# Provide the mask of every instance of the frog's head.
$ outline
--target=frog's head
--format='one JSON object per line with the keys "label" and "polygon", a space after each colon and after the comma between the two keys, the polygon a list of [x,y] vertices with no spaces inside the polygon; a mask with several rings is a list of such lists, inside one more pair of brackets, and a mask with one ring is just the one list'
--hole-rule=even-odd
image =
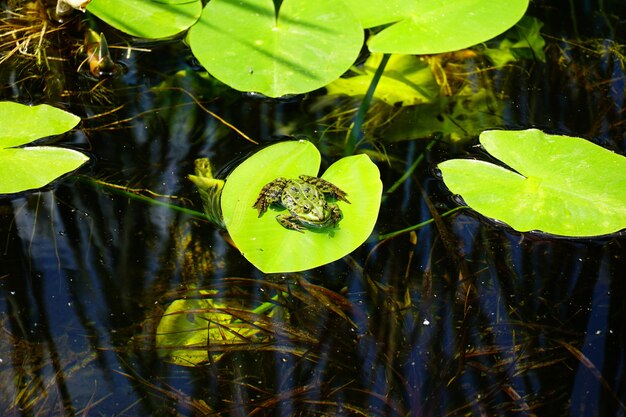
{"label": "frog's head", "polygon": [[308,202],[304,204],[300,213],[298,213],[298,217],[303,221],[314,223],[320,223],[325,221],[328,217],[329,211],[325,204],[312,204]]}

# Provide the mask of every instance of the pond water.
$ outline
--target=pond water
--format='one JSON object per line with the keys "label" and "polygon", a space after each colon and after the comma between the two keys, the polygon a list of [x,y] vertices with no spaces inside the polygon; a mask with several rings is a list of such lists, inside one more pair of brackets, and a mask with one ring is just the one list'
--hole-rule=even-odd
{"label": "pond water", "polygon": [[[454,416],[459,415],[626,416],[626,237],[622,234],[592,239],[569,239],[537,233],[519,233],[467,210],[439,217],[458,204],[446,189],[434,167],[443,160],[470,155],[486,158],[476,146],[478,132],[491,128],[538,128],[553,133],[584,137],[622,155],[626,154],[624,49],[626,7],[623,1],[534,2],[527,14],[543,21],[546,61],[524,59],[498,70],[480,71],[476,59],[450,58],[455,70],[472,74],[493,93],[492,113],[473,120],[475,132],[436,129],[425,136],[419,109],[374,104],[365,123],[366,137],[357,152],[367,152],[381,169],[384,202],[372,237],[349,256],[328,265],[300,273],[263,274],[243,258],[224,233],[200,216],[176,210],[169,205],[201,210],[200,195],[186,176],[194,172],[194,159],[207,156],[219,170],[254,151],[257,147],[209,114],[208,109],[263,144],[305,134],[321,150],[324,168],[342,156],[347,130],[359,100],[326,97],[323,91],[284,100],[271,100],[239,93],[213,80],[195,75],[175,76],[178,71],[200,69],[180,39],[163,42],[134,42],[135,52],[124,49],[129,39],[112,29],[102,26],[121,71],[110,79],[98,80],[75,70],[80,63],[73,40],[80,37],[73,24],[49,37],[48,55],[68,58],[43,64],[19,54],[0,65],[1,99],[29,103],[46,103],[72,111],[84,120],[75,131],[62,137],[60,145],[86,152],[92,160],[73,175],[63,178],[44,190],[0,197],[0,408],[5,416],[92,415],[121,416],[230,415]],[[194,367],[169,362],[167,349],[157,349],[156,329],[168,305],[185,297],[255,306],[269,301],[280,305],[279,312],[255,323],[263,334],[240,338],[237,345],[216,343],[198,351],[208,359]],[[385,240],[378,237],[434,218],[435,222]],[[396,183],[418,159],[417,168],[396,188]],[[443,107],[434,121],[453,113]]]}

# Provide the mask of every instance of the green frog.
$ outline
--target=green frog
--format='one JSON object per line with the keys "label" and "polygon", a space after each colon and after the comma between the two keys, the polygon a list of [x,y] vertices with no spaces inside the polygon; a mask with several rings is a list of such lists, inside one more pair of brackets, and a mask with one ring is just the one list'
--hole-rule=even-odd
{"label": "green frog", "polygon": [[260,218],[271,204],[282,206],[288,210],[290,214],[280,214],[275,217],[283,227],[303,233],[305,228],[318,228],[335,227],[342,217],[341,211],[337,204],[326,201],[327,195],[350,204],[346,197],[346,193],[333,184],[323,179],[300,174],[299,179],[288,179],[280,177],[265,185],[262,189],[253,207],[257,209]]}

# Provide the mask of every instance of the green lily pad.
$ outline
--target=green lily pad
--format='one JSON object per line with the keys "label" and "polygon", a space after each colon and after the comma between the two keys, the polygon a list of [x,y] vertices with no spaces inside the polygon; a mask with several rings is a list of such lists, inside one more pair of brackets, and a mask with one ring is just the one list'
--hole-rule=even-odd
{"label": "green lily pad", "polygon": [[13,102],[0,102],[0,114],[4,123],[0,131],[0,148],[7,148],[14,147],[26,144],[43,137],[61,134],[67,132],[77,125],[80,121],[79,117],[70,113],[48,105],[29,106]]}
{"label": "green lily pad", "polygon": [[448,52],[466,48],[488,40],[502,33],[513,26],[524,14],[528,6],[528,0],[510,0],[504,1],[482,0],[457,0],[453,1],[439,0],[415,0],[410,2],[402,19],[380,32],[369,40],[368,45],[370,51],[377,52],[407,54],[434,54]]}
{"label": "green lily pad", "polygon": [[303,233],[285,229],[274,219],[279,212],[271,208],[260,218],[253,206],[263,186],[279,177],[296,179],[301,175],[318,176],[321,158],[318,150],[309,141],[289,141],[279,143],[263,149],[246,160],[231,173],[224,186],[221,201],[224,222],[231,237],[244,256],[259,269],[266,273],[299,271],[314,268],[337,260],[353,251],[369,237],[376,222],[380,206],[382,186],[378,169],[366,155],[359,155],[343,158],[331,165],[322,177],[347,192],[350,204],[338,200],[343,217],[336,227],[317,231],[307,230]]}
{"label": "green lily pad", "polygon": [[0,194],[9,194],[42,187],[61,176],[76,169],[88,160],[87,156],[77,151],[55,147],[41,146],[14,148],[42,137],[63,133],[71,129],[80,121],[79,117],[47,105],[29,106],[11,102],[0,102],[0,113],[4,122],[0,137]]}
{"label": "green lily pad", "polygon": [[110,25],[124,32],[133,36],[153,39],[171,37],[191,27],[198,19],[202,11],[202,5],[201,0],[91,0],[86,9]]}
{"label": "green lily pad", "polygon": [[256,92],[272,97],[308,92],[321,87],[340,76],[353,64],[363,43],[363,30],[357,19],[343,3],[333,0],[284,0],[276,17],[273,0],[213,0],[206,5],[198,23],[191,28],[188,35],[188,41],[193,53],[204,67],[216,78],[237,90]]}
{"label": "green lily pad", "polygon": [[445,184],[453,193],[460,194],[469,206],[483,215],[505,222],[518,231],[528,231],[537,230],[552,234],[576,237],[593,236],[613,233],[626,227],[626,158],[605,149],[581,138],[546,134],[536,129],[522,131],[486,131],[481,134],[480,142],[488,152],[516,171],[482,161],[454,159],[439,164]]}

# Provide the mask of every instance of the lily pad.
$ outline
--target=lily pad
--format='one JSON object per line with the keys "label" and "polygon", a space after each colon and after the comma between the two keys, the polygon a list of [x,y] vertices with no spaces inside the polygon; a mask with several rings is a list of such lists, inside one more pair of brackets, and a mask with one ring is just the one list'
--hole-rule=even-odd
{"label": "lily pad", "polygon": [[324,86],[341,75],[353,64],[362,46],[364,34],[361,25],[344,3],[333,0],[284,0],[277,17],[273,0],[213,0],[206,5],[198,23],[189,30],[188,40],[193,53],[210,73],[224,83],[238,90],[257,92],[271,97],[308,92]]}
{"label": "lily pad", "polygon": [[2,132],[0,132],[0,194],[14,193],[43,187],[60,176],[77,169],[81,165],[88,160],[87,156],[77,151],[55,147],[41,146],[14,148],[42,137],[63,133],[71,129],[79,122],[80,118],[74,115],[47,105],[29,106],[11,102],[0,102],[0,112],[4,121]]}
{"label": "lily pad", "polygon": [[480,141],[486,150],[515,171],[483,161],[454,159],[439,164],[446,186],[453,192],[461,195],[469,206],[484,215],[501,221],[522,232],[536,230],[558,235],[577,237],[602,235],[616,232],[626,227],[626,158],[605,149],[581,138],[546,134],[536,129],[522,131],[486,131],[481,134]]}
{"label": "lily pad", "polygon": [[198,19],[202,11],[202,4],[200,0],[91,0],[86,9],[110,25],[124,32],[133,36],[153,39],[171,37],[191,27]]}
{"label": "lily pad", "polygon": [[513,26],[524,14],[528,6],[528,0],[510,0],[504,1],[482,0],[457,0],[453,1],[439,0],[406,1],[409,6],[400,20],[383,30],[368,41],[369,51],[376,52],[410,54],[434,54],[460,50],[490,39],[502,33]]}
{"label": "lily pad", "polygon": [[376,222],[380,206],[382,187],[379,170],[366,154],[343,158],[331,165],[322,177],[347,192],[350,204],[338,200],[343,217],[336,227],[319,231],[307,230],[303,233],[285,229],[274,219],[279,212],[271,208],[260,218],[253,206],[263,186],[279,177],[296,179],[301,175],[318,176],[321,158],[318,150],[309,141],[288,141],[269,146],[253,155],[236,168],[227,179],[221,198],[222,211],[226,227],[231,237],[244,256],[259,269],[266,273],[299,271],[314,268],[337,260],[353,251],[369,237]]}

